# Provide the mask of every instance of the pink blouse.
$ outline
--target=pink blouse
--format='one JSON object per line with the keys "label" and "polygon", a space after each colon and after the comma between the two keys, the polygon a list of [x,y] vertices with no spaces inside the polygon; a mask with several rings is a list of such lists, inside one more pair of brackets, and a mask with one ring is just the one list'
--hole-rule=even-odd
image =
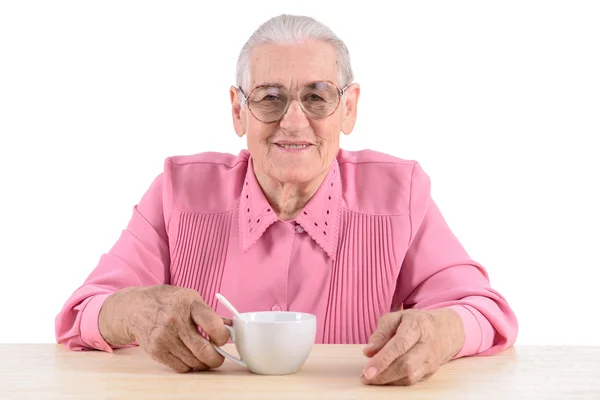
{"label": "pink blouse", "polygon": [[241,311],[282,310],[300,311],[316,314],[318,322],[316,343],[366,343],[382,315],[398,307],[422,309],[451,308],[462,318],[466,332],[464,346],[456,357],[494,354],[514,344],[518,328],[517,319],[504,297],[491,287],[486,270],[469,256],[446,223],[430,194],[430,180],[419,163],[368,150],[360,151],[340,150],[320,188],[294,221],[280,221],[267,201],[253,173],[252,160],[248,151],[242,150],[238,155],[211,153],[166,158],[164,168],[135,207],[128,225],[112,248],[101,256],[98,264],[85,281],[70,297],[56,318],[56,340],[71,349],[113,351],[98,331],[98,315],[103,302],[112,293],[125,287],[167,284],[191,288],[199,292],[203,299],[222,316],[231,317],[231,313],[216,301],[214,293],[221,292]]}

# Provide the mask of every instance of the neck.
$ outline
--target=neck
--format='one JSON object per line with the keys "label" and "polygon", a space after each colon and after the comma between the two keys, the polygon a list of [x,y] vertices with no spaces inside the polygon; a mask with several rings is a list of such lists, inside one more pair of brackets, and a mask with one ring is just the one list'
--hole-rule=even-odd
{"label": "neck", "polygon": [[276,213],[279,219],[286,221],[294,219],[301,211],[316,192],[328,174],[328,170],[323,171],[322,173],[310,181],[298,183],[281,182],[259,171],[255,170],[254,172],[259,185],[272,208]]}

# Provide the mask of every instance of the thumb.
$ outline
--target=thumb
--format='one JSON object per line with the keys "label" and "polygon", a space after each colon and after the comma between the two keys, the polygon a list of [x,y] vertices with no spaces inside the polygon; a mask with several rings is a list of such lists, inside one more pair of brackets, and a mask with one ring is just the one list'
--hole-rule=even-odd
{"label": "thumb", "polygon": [[385,345],[395,334],[401,320],[401,312],[393,312],[384,315],[379,319],[377,328],[373,333],[363,351],[366,357],[371,357],[381,350]]}
{"label": "thumb", "polygon": [[222,346],[228,342],[229,338],[229,334],[225,326],[226,321],[225,321],[211,308],[203,302],[199,301],[194,301],[191,306],[191,316],[196,325],[197,325],[209,336],[210,340],[218,346]]}

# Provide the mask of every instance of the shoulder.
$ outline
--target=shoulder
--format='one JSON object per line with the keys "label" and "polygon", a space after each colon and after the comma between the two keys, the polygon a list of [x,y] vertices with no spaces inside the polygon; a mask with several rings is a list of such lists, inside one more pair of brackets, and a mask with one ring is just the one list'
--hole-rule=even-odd
{"label": "shoulder", "polygon": [[216,168],[229,170],[239,164],[247,163],[249,157],[249,153],[243,149],[238,155],[228,153],[212,152],[205,152],[188,155],[176,155],[165,158],[165,167],[180,169],[180,171],[199,170],[207,168],[213,169]]}
{"label": "shoulder", "polygon": [[240,190],[248,167],[249,153],[243,149],[238,155],[226,153],[208,152],[189,155],[177,155],[166,158],[164,163],[163,182],[165,193],[168,193],[170,207],[182,210],[198,212],[224,212],[236,207],[238,203]]}
{"label": "shoulder", "polygon": [[410,213],[411,200],[426,198],[430,193],[430,180],[418,161],[398,157],[385,153],[372,150],[364,150],[356,151],[340,150],[337,157],[339,165],[345,203],[346,207],[353,211],[370,214],[387,215],[400,215]]}

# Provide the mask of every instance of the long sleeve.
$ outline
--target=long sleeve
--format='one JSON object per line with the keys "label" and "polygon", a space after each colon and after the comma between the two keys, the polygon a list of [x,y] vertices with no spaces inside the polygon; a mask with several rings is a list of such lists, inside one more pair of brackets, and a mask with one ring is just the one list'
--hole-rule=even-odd
{"label": "long sleeve", "polygon": [[412,172],[410,201],[411,231],[409,247],[400,272],[394,303],[403,303],[406,308],[424,309],[451,308],[459,314],[465,327],[465,343],[455,358],[473,355],[491,355],[513,345],[516,340],[518,323],[515,315],[504,297],[491,287],[488,275],[483,266],[471,259],[459,241],[452,232],[430,194],[430,180],[417,162]]}
{"label": "long sleeve", "polygon": [[134,286],[146,286],[158,284],[169,283],[169,252],[163,198],[168,198],[169,192],[164,190],[164,174],[160,174],[152,183],[140,202],[133,209],[133,214],[127,226],[111,249],[100,257],[99,262],[84,282],[68,299],[55,319],[55,329],[56,341],[73,350],[89,350],[94,349],[112,352],[113,348],[101,336],[98,326],[98,315],[105,299],[111,294],[123,288]]}

